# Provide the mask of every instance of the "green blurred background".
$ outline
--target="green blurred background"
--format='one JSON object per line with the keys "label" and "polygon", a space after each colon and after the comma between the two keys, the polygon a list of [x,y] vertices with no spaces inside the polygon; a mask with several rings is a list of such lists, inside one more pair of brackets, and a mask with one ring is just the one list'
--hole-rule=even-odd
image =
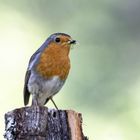
{"label": "green blurred background", "polygon": [[[60,109],[73,109],[83,114],[83,121],[84,133],[88,136],[90,140],[140,140],[140,68],[140,4],[139,0],[78,0],[58,0],[60,1],[52,0],[0,0],[0,63],[0,74],[1,96],[0,101],[1,105],[0,114],[0,139],[3,139],[4,127],[4,114],[6,112],[23,106],[23,92],[24,77],[29,58],[51,33],[62,32],[70,34],[75,39],[79,42],[71,52],[70,54],[72,67],[67,82],[61,91],[54,98],[54,99]],[[50,102],[48,107],[54,107]]]}

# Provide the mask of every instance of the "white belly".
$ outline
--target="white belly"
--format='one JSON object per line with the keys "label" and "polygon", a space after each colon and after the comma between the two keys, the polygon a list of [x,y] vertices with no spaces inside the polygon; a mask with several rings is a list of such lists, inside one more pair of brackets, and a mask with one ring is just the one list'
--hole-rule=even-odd
{"label": "white belly", "polygon": [[29,79],[28,86],[29,92],[33,94],[33,99],[36,98],[40,106],[41,105],[45,105],[43,104],[47,101],[45,100],[51,97],[57,93],[62,87],[64,83],[64,81],[60,80],[61,79],[57,76],[55,76],[50,79],[44,79],[38,75],[37,75],[33,73],[32,73]]}

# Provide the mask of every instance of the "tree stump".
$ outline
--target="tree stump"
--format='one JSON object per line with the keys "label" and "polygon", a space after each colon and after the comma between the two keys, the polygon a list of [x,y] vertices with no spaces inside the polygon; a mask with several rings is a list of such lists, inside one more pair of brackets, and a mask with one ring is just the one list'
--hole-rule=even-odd
{"label": "tree stump", "polygon": [[41,106],[32,106],[30,107],[25,107],[17,109],[16,109],[5,114],[5,133],[4,137],[8,140],[87,140],[87,137],[84,136],[82,130],[82,118],[81,114],[71,110],[62,110],[48,109],[47,107]]}

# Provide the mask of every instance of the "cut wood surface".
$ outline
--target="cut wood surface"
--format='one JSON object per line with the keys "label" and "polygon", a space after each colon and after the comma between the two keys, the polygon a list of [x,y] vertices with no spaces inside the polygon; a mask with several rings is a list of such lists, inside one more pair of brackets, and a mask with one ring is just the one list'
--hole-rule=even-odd
{"label": "cut wood surface", "polygon": [[47,107],[39,106],[33,106],[29,107],[25,107],[17,109],[16,109],[5,114],[5,133],[4,137],[8,140],[87,140],[87,137],[84,136],[82,130],[82,118],[81,114],[76,112],[72,110],[62,110],[48,109]]}

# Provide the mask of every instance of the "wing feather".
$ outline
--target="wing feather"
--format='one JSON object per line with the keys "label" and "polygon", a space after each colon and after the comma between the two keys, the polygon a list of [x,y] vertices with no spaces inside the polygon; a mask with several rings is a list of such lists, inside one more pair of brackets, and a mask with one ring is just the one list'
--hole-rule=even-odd
{"label": "wing feather", "polygon": [[30,93],[28,89],[28,83],[31,72],[31,70],[27,70],[26,73],[25,78],[24,91],[24,105],[26,106],[27,105],[29,101]]}
{"label": "wing feather", "polygon": [[26,106],[28,104],[30,96],[30,93],[28,89],[28,83],[31,73],[32,69],[35,65],[37,62],[38,58],[40,54],[40,50],[38,49],[32,56],[29,61],[28,69],[27,70],[25,76],[24,88],[23,92],[24,96],[24,105]]}
{"label": "wing feather", "polygon": [[24,90],[23,92],[24,96],[24,105],[26,106],[28,104],[30,96],[30,93],[28,89],[28,83],[32,70],[38,62],[41,52],[45,49],[50,41],[50,39],[49,39],[45,41],[42,45],[32,56],[29,61],[28,69],[27,69],[25,77]]}

